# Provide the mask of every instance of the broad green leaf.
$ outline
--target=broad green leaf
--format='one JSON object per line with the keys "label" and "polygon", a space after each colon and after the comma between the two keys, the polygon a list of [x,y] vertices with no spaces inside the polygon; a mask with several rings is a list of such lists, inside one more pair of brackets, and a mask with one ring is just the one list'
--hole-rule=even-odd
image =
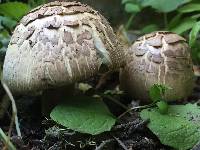
{"label": "broad green leaf", "polygon": [[24,15],[30,10],[30,6],[24,3],[18,2],[6,2],[8,3],[4,3],[0,4],[0,14],[14,19],[17,21],[21,19],[23,15]]}
{"label": "broad green leaf", "polygon": [[33,7],[33,8],[42,4],[44,4],[48,2],[48,0],[28,0],[28,4],[32,7]]}
{"label": "broad green leaf", "polygon": [[197,36],[200,30],[200,21],[199,21],[197,22],[196,22],[191,31],[189,35],[189,43],[190,47],[193,47],[197,38]]}
{"label": "broad green leaf", "polygon": [[52,111],[50,115],[53,120],[62,125],[71,129],[82,133],[86,133],[94,135],[99,134],[105,131],[109,131],[113,125],[114,125],[116,120],[113,116],[109,111],[105,104],[99,99],[90,97],[82,96],[80,97],[74,97],[68,100],[67,99],[65,104],[61,104],[55,107]]}
{"label": "broad green leaf", "polygon": [[137,1],[135,0],[122,0],[121,3],[124,4],[130,2],[131,3],[135,3]]}
{"label": "broad green leaf", "polygon": [[179,12],[182,13],[190,13],[196,11],[200,11],[200,4],[198,3],[192,3],[188,4],[178,9]]}
{"label": "broad green leaf", "polygon": [[196,20],[192,18],[187,18],[183,20],[181,20],[183,21],[179,23],[181,24],[177,24],[173,29],[172,27],[171,31],[176,33],[178,34],[181,34],[190,29],[191,29],[196,22]]}
{"label": "broad green leaf", "polygon": [[148,124],[148,128],[160,139],[161,143],[172,147],[176,149],[184,150],[192,148],[192,147],[200,141],[200,106],[197,106],[197,104],[189,104],[185,105],[173,105],[169,106],[167,114],[160,114],[158,108],[145,109],[140,112],[140,115],[143,120],[150,119],[150,123]]}
{"label": "broad green leaf", "polygon": [[170,12],[176,9],[180,6],[192,0],[140,0],[142,6],[145,7],[150,6],[155,9],[161,12]]}
{"label": "broad green leaf", "polygon": [[135,4],[129,3],[128,2],[125,6],[125,11],[128,13],[136,13],[141,11],[140,7],[138,7],[140,6]]}
{"label": "broad green leaf", "polygon": [[145,34],[158,30],[160,28],[155,24],[152,24],[148,25],[141,29],[141,32]]}
{"label": "broad green leaf", "polygon": [[10,29],[11,30],[16,26],[17,22],[16,21],[11,19],[12,18],[1,16],[0,17],[0,25],[4,26]]}

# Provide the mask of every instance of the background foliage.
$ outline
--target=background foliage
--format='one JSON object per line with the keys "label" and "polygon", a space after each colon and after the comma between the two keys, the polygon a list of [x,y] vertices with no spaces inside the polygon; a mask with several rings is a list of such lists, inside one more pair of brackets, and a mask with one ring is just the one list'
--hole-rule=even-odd
{"label": "background foliage", "polygon": [[[158,30],[166,30],[174,32],[183,36],[188,40],[191,50],[192,57],[195,64],[199,66],[200,60],[200,43],[199,39],[200,23],[200,0],[121,0],[117,0],[122,2],[118,9],[124,8],[123,9],[122,15],[124,15],[125,21],[122,23],[120,18],[121,14],[114,15],[112,11],[108,9],[106,14],[110,14],[115,21],[110,21],[116,23],[116,19],[118,24],[115,24],[115,28],[122,24],[124,25],[124,30],[127,32],[132,31],[135,35],[135,37]],[[193,146],[199,139],[199,126],[195,124],[196,122],[189,120],[182,112],[187,111],[186,115],[189,111],[192,115],[188,117],[196,118],[199,122],[199,116],[195,116],[199,114],[200,108],[195,105],[175,106],[168,106],[163,99],[162,95],[167,88],[159,85],[154,85],[150,91],[150,95],[153,103],[157,106],[149,110],[145,109],[141,112],[141,116],[145,120],[150,118],[151,122],[148,127],[158,136],[162,143],[179,149],[184,149],[182,146],[189,148]],[[89,97],[84,101],[80,97],[76,102],[76,103],[68,101],[68,105],[59,105],[51,112],[51,118],[55,121],[64,126],[79,132],[87,133],[95,135],[105,131],[110,131],[116,120],[109,111],[102,101],[93,101]],[[0,61],[2,64],[10,38],[15,27],[24,14],[33,8],[39,5],[47,2],[47,0],[10,1],[8,0],[0,4]],[[189,137],[188,133],[192,136],[191,141],[180,143],[179,145],[175,144],[183,140],[182,136]],[[111,91],[107,91],[104,95],[116,94]],[[92,105],[83,105],[85,104],[89,104],[91,101]],[[179,131],[173,135],[173,131]],[[178,118],[177,114],[182,114]],[[163,124],[163,120],[168,123]],[[81,124],[84,120],[86,124]]]}
{"label": "background foliage", "polygon": [[[200,17],[200,1],[196,0],[122,0],[122,4],[124,5],[124,10],[128,13],[130,17],[125,26],[127,30],[134,29],[132,30],[136,29],[139,30],[140,34],[148,33],[157,30],[166,30],[174,32],[183,36],[188,40],[191,48],[191,52],[193,60],[195,64],[199,64],[200,62],[200,42],[198,41],[199,37],[200,23],[199,21]],[[145,19],[145,24],[142,24],[142,28],[138,28],[138,23],[134,21],[139,17],[141,21],[146,17],[145,14],[148,14],[148,19]],[[153,11],[153,15],[151,15],[152,13]]]}

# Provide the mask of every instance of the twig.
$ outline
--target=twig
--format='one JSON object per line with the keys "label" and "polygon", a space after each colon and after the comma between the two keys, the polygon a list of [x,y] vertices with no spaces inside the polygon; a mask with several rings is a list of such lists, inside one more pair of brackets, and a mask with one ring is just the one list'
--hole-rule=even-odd
{"label": "twig", "polygon": [[12,118],[15,118],[11,120],[11,125],[14,121],[15,123],[17,134],[20,138],[21,136],[21,132],[19,126],[18,118],[17,115],[17,111],[16,104],[11,92],[5,82],[1,80],[2,85],[11,101],[12,105]]}
{"label": "twig", "polygon": [[119,139],[113,136],[114,138],[118,143],[124,150],[128,150],[128,149],[123,142]]}
{"label": "twig", "polygon": [[126,111],[119,116],[118,115],[118,119],[119,119],[127,113],[128,113],[134,110],[138,109],[142,109],[149,108],[156,105],[154,104],[156,103],[152,103],[152,104],[141,106],[133,107],[129,109],[126,110],[128,111]]}
{"label": "twig", "polygon": [[126,110],[128,110],[128,107],[117,100],[112,97],[108,95],[101,94],[101,96],[108,99],[112,101]]}
{"label": "twig", "polygon": [[10,150],[16,150],[15,146],[13,145],[9,139],[9,136],[8,138],[0,127],[0,137],[5,144],[6,146],[7,144],[7,148]]}
{"label": "twig", "polygon": [[109,139],[105,141],[104,141],[98,146],[94,149],[96,150],[102,150],[105,145],[115,140],[113,139]]}

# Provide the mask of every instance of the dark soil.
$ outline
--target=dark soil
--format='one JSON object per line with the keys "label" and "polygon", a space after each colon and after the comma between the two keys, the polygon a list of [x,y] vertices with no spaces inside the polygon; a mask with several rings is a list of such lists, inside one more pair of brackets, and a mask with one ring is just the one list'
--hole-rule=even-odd
{"label": "dark soil", "polygon": [[[14,126],[11,134],[11,140],[16,147],[20,150],[74,150],[82,149],[93,150],[147,150],[169,150],[172,148],[162,145],[154,134],[146,127],[148,120],[142,121],[138,115],[137,111],[132,112],[124,116],[120,119],[118,121],[111,131],[99,135],[93,136],[87,134],[83,134],[72,131],[65,128],[56,124],[51,120],[43,116],[41,108],[41,97],[18,97],[16,99],[18,110],[18,115],[20,124],[20,128],[22,133],[22,139],[16,136],[16,132]],[[107,81],[99,86],[98,90],[103,91],[110,88],[115,86],[118,82],[117,77],[116,79],[117,74],[113,74],[109,77],[102,79]],[[8,110],[3,119],[0,120],[0,126],[6,134],[10,127],[11,114],[11,110]],[[125,111],[119,106],[112,102],[105,99],[105,101],[111,111],[117,116],[118,116]],[[137,105],[137,102],[132,100],[126,95],[122,95],[120,99],[123,103],[130,106],[133,105]],[[197,86],[193,95],[190,99],[196,99],[200,97],[199,94],[200,88]],[[88,82],[95,87],[100,79],[94,79]],[[5,148],[4,144],[0,142],[0,149]],[[109,84],[112,82],[113,84]]]}

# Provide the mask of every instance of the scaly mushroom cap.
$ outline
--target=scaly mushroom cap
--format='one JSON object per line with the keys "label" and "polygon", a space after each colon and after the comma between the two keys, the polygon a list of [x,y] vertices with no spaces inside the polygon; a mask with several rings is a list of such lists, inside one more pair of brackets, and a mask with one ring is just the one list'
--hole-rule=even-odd
{"label": "scaly mushroom cap", "polygon": [[16,28],[9,44],[4,63],[3,70],[3,79],[8,85],[12,92],[21,93],[25,93],[33,91],[39,91],[43,89],[65,85],[87,78],[97,73],[102,64],[110,69],[115,69],[120,67],[123,63],[123,58],[122,48],[117,41],[112,29],[106,19],[96,11],[89,7],[78,2],[60,2],[52,2],[38,7],[29,12],[26,16],[24,16]]}
{"label": "scaly mushroom cap", "polygon": [[187,97],[191,92],[193,88],[193,76],[192,63],[191,59],[188,45],[185,39],[174,33],[163,31],[159,31],[148,34],[141,37],[128,49],[126,63],[126,67],[122,70],[120,75],[121,87],[127,91],[131,95],[135,98],[147,101],[149,98],[148,92],[150,88],[154,84],[162,84],[168,86],[172,88],[172,90],[168,90],[165,95],[165,99],[169,100],[175,100]]}

